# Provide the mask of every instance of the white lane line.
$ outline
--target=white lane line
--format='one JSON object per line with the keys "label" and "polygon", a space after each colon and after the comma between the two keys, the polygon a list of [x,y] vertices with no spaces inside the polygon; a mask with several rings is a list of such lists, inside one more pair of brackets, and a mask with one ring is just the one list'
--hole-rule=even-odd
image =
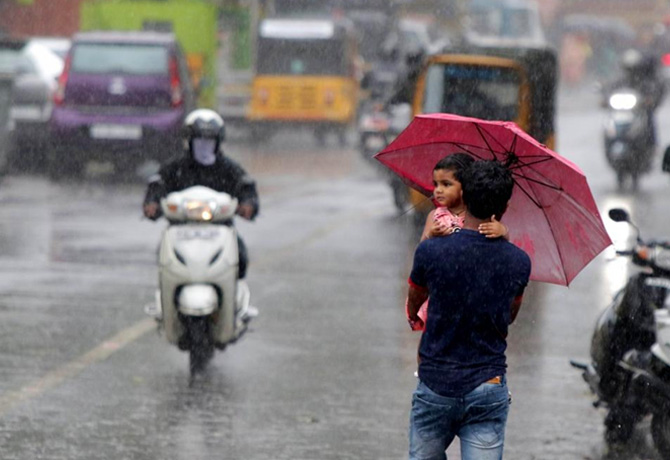
{"label": "white lane line", "polygon": [[[79,357],[49,372],[41,378],[26,385],[17,390],[9,391],[0,397],[0,416],[22,403],[43,394],[47,391],[76,376],[90,366],[105,360],[115,353],[157,327],[154,318],[146,318],[122,330],[115,335]],[[377,210],[349,214],[334,224],[325,225],[316,229],[301,240],[290,244],[274,253],[259,258],[255,265],[259,265],[278,258],[299,247],[303,247],[361,218],[368,218],[384,213]]]}
{"label": "white lane line", "polygon": [[67,379],[74,377],[91,365],[105,360],[115,353],[156,327],[156,321],[151,318],[146,318],[119,332],[115,335],[79,357],[59,367],[48,373],[41,378],[17,390],[9,392],[0,397],[0,415],[4,414],[15,406],[25,401],[38,396],[60,384]]}

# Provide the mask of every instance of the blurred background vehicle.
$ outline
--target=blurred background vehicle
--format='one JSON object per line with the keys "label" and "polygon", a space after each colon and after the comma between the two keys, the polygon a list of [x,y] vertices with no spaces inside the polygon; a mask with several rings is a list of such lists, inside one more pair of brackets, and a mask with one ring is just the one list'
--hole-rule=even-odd
{"label": "blurred background vehicle", "polygon": [[253,94],[249,114],[253,139],[265,138],[275,130],[287,127],[304,127],[312,129],[318,144],[323,145],[329,132],[335,133],[341,146],[346,143],[347,132],[355,120],[358,106],[360,74],[360,60],[357,51],[357,43],[353,28],[349,21],[309,18],[267,18],[260,23],[258,35],[258,53],[256,73],[253,80]]}
{"label": "blurred background vehicle", "polygon": [[5,173],[8,165],[7,162],[9,131],[9,116],[11,101],[12,86],[21,57],[21,51],[25,45],[25,40],[6,37],[0,37],[0,172]]}
{"label": "blurred background vehicle", "polygon": [[420,50],[427,54],[433,54],[439,52],[451,44],[450,39],[444,31],[441,31],[439,26],[433,22],[409,18],[403,18],[399,20],[398,25],[402,45],[405,52],[403,54],[408,54],[415,53]]}
{"label": "blurred background vehicle", "polygon": [[111,161],[118,173],[134,172],[139,165],[147,160],[163,161],[175,154],[181,147],[180,130],[184,116],[195,107],[195,98],[185,58],[175,36],[169,33],[147,32],[108,32],[76,33],[54,96],[54,108],[50,122],[51,150],[49,154],[49,172],[55,178],[80,175],[90,159]]}
{"label": "blurred background vehicle", "polygon": [[521,42],[528,44],[541,45],[545,43],[545,36],[537,3],[531,0],[502,0],[494,2],[487,0],[471,0],[467,7],[468,27],[465,34],[469,42],[481,45],[496,43],[510,45]]}
{"label": "blurred background vehicle", "polygon": [[597,79],[607,79],[619,71],[619,58],[626,50],[635,46],[636,36],[635,30],[625,21],[619,18],[611,18],[586,14],[572,14],[564,16],[556,27],[561,50],[561,64],[562,80],[569,84],[578,81],[587,74]]}
{"label": "blurred background vehicle", "polygon": [[8,148],[9,169],[19,171],[32,170],[39,171],[45,169],[46,152],[48,141],[48,123],[53,106],[53,97],[58,85],[58,79],[63,70],[65,56],[70,46],[70,40],[65,38],[31,38],[21,51],[12,88],[8,127],[10,134]]}

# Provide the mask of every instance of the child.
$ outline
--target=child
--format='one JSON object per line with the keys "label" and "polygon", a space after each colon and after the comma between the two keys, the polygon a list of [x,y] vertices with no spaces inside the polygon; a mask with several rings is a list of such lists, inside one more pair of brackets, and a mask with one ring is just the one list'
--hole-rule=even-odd
{"label": "child", "polygon": [[[461,179],[464,171],[475,161],[471,156],[464,153],[455,153],[444,158],[437,163],[433,171],[433,182],[434,186],[433,199],[437,206],[427,217],[421,238],[421,242],[429,238],[445,236],[459,230],[463,226],[464,214],[466,209],[462,199]],[[480,225],[479,232],[490,238],[507,237],[507,228],[493,217],[491,222]],[[418,315],[421,321],[410,322],[410,326],[414,331],[424,330],[427,315],[428,299],[420,309]]]}

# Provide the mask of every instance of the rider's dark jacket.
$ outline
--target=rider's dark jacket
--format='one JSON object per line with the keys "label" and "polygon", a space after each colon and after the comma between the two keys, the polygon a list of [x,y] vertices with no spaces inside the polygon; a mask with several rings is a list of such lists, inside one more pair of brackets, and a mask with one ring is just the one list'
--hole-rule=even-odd
{"label": "rider's dark jacket", "polygon": [[158,175],[153,177],[150,182],[145,197],[144,203],[158,202],[169,193],[183,190],[189,187],[199,185],[207,187],[217,191],[227,193],[239,200],[240,204],[251,204],[254,210],[253,217],[259,212],[259,201],[255,182],[237,162],[223,155],[217,155],[216,161],[213,165],[203,166],[189,156],[182,156],[173,160],[166,164],[159,170]]}

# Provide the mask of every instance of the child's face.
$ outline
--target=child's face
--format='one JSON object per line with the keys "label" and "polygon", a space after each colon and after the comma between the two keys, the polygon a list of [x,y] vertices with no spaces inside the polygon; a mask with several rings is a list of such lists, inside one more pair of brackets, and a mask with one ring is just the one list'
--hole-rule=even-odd
{"label": "child's face", "polygon": [[462,201],[462,192],[461,183],[455,178],[453,170],[438,169],[433,172],[434,195],[434,199],[442,206],[449,208],[455,207],[460,205]]}

